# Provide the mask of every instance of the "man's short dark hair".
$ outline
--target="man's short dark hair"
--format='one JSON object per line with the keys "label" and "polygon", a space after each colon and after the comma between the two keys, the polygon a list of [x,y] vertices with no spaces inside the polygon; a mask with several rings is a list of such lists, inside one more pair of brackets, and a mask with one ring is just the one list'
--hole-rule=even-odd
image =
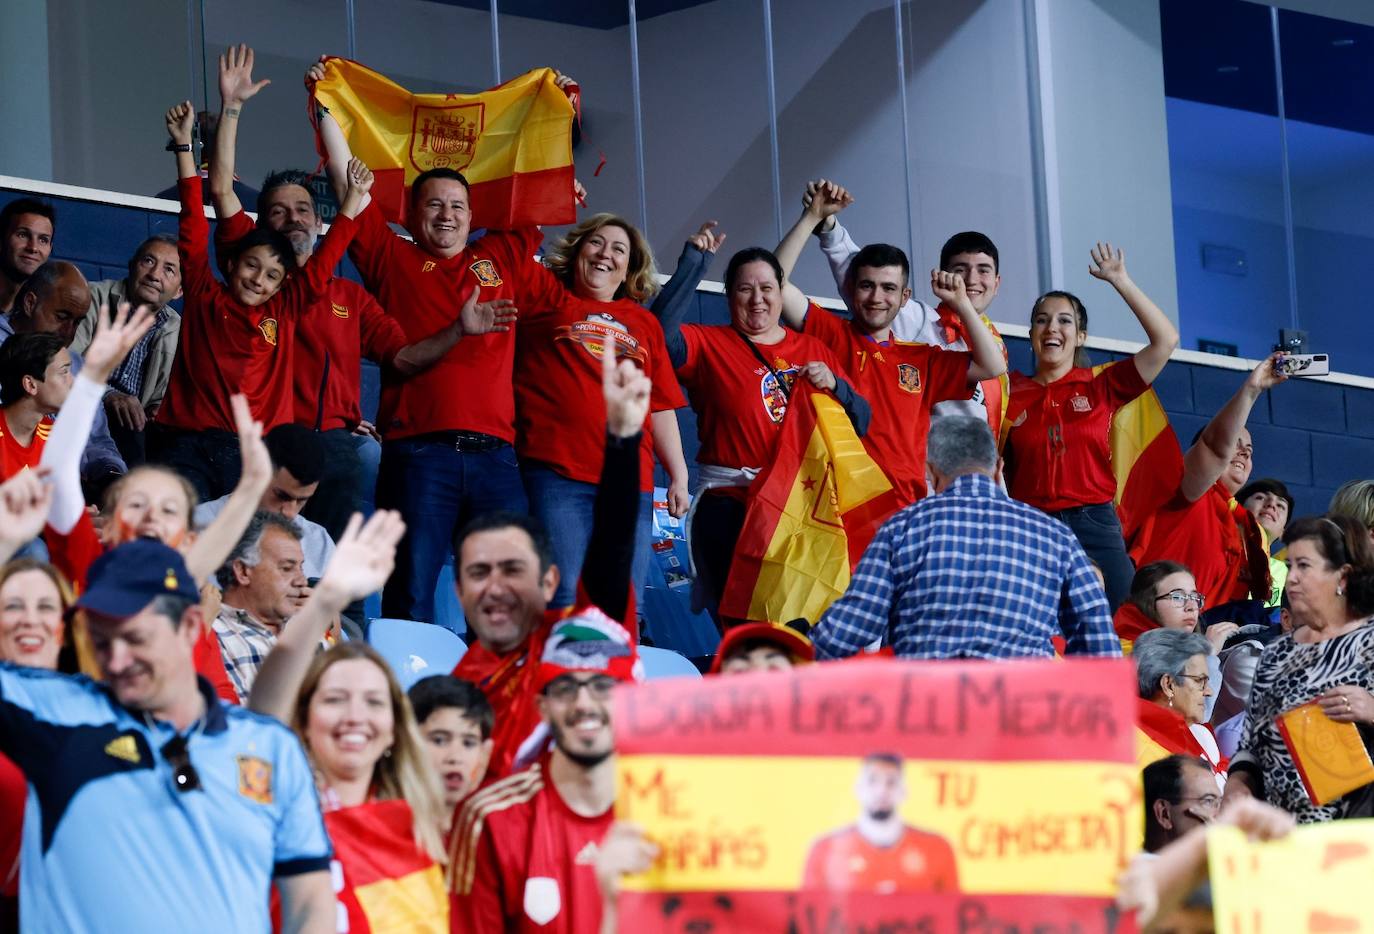
{"label": "man's short dark hair", "polygon": [[471,682],[448,675],[435,675],[418,680],[407,692],[417,724],[423,724],[435,710],[446,708],[456,709],[460,715],[476,724],[483,740],[489,739],[494,729],[494,711],[489,701],[479,688]]}
{"label": "man's short dark hair", "polygon": [[67,345],[60,335],[30,332],[14,334],[0,346],[0,407],[7,407],[25,397],[23,378],[28,375],[42,382],[46,369],[58,352]]}
{"label": "man's short dark hair", "polygon": [[443,179],[457,181],[470,193],[470,186],[468,181],[459,171],[449,168],[434,168],[423,172],[417,176],[411,186],[410,193],[410,202],[412,209],[418,204],[421,189],[430,180]]}
{"label": "man's short dark hair", "polygon": [[[131,255],[128,265],[131,278],[138,259],[145,254],[150,246],[157,243],[169,246],[174,250],[178,250],[178,239],[176,235],[168,232],[159,232],[151,235],[141,242]],[[178,266],[180,266],[180,257],[178,252]]]}
{"label": "man's short dark hair", "polygon": [[292,423],[284,423],[268,432],[264,440],[274,468],[287,470],[298,483],[306,486],[319,482],[324,472],[326,461],[326,454],[321,435],[310,428]]}
{"label": "man's short dark hair", "polygon": [[997,247],[987,235],[976,231],[965,231],[956,234],[949,238],[941,249],[940,258],[940,269],[947,271],[951,260],[954,256],[965,253],[975,254],[980,253],[986,254],[992,259],[995,273],[1000,273],[1000,261]]}
{"label": "man's short dark hair", "polygon": [[7,236],[10,232],[11,225],[20,215],[29,214],[42,216],[48,219],[56,231],[56,214],[54,205],[47,201],[29,197],[23,197],[14,200],[5,205],[0,211],[0,233]]}
{"label": "man's short dark hair", "polygon": [[856,281],[857,271],[860,267],[878,268],[895,266],[901,269],[903,288],[910,280],[910,265],[906,253],[894,245],[882,243],[865,245],[853,257],[846,271],[845,282],[846,291],[852,292]]}
{"label": "man's short dark hair", "polygon": [[302,187],[308,194],[312,208],[318,217],[319,207],[312,184],[313,175],[294,168],[270,172],[265,178],[257,198],[256,207],[259,225],[263,223],[269,206],[268,195],[278,188],[289,186]]}
{"label": "man's short dark hair", "polygon": [[1287,504],[1289,518],[1292,520],[1295,506],[1295,500],[1284,483],[1276,478],[1264,478],[1251,481],[1236,494],[1236,501],[1243,504],[1245,500],[1257,493],[1267,493],[1275,495],[1284,500]]}
{"label": "man's short dark hair", "polygon": [[147,609],[157,614],[166,617],[172,624],[174,628],[179,628],[180,623],[186,612],[191,607],[197,605],[197,601],[175,594],[167,594],[163,593],[154,597]]}
{"label": "man's short dark hair", "polygon": [[896,753],[883,751],[870,753],[865,756],[862,761],[864,765],[873,764],[881,764],[890,766],[900,771],[903,767],[903,759]]}
{"label": "man's short dark hair", "polygon": [[461,581],[461,553],[464,542],[474,534],[517,527],[528,535],[539,560],[541,574],[554,564],[552,549],[546,527],[538,520],[526,514],[499,510],[480,515],[461,528],[456,534],[453,541],[453,552],[455,559],[455,578]]}
{"label": "man's short dark hair", "polygon": [[1175,754],[1153,762],[1146,766],[1142,773],[1146,844],[1150,844],[1152,837],[1157,837],[1157,822],[1153,813],[1154,801],[1162,800],[1175,805],[1180,804],[1183,794],[1183,777],[1185,768],[1194,767],[1211,771],[1210,767],[1201,759],[1195,756]]}
{"label": "man's short dark hair", "polygon": [[37,267],[16,292],[12,309],[13,313],[21,313],[27,296],[31,294],[35,295],[40,303],[51,295],[58,282],[73,268],[71,264],[61,260],[50,260]]}
{"label": "man's short dark hair", "polygon": [[272,253],[281,263],[287,275],[297,268],[296,255],[289,239],[286,235],[268,228],[258,227],[232,243],[225,245],[224,257],[226,265],[237,262],[244,252],[258,246],[267,246]]}

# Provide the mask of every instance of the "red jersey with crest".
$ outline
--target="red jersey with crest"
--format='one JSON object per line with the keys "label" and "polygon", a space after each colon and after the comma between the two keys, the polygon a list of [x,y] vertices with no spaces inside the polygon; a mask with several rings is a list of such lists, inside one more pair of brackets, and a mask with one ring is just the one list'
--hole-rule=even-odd
{"label": "red jersey with crest", "polygon": [[546,758],[527,769],[481,789],[464,802],[454,823],[450,861],[453,883],[452,930],[456,932],[526,932],[542,934],[583,934],[599,930],[603,906],[593,867],[598,849],[614,818],[613,808],[596,817],[584,817],[569,809],[549,777]]}
{"label": "red jersey with crest", "polygon": [[823,361],[838,378],[846,378],[846,370],[834,352],[814,337],[786,329],[784,337],[774,344],[753,343],[731,326],[688,325],[681,329],[687,348],[687,360],[676,371],[689,392],[697,416],[700,445],[697,462],[735,468],[761,468],[770,461],[788,401],[788,393],[806,362]]}
{"label": "red jersey with crest", "polygon": [[262,305],[250,307],[239,303],[213,275],[208,254],[208,225],[201,202],[201,179],[192,177],[178,182],[181,205],[179,236],[184,296],[182,328],[165,398],[156,416],[157,423],[185,430],[235,430],[229,399],[234,393],[244,393],[254,417],[263,422],[265,431],[294,420],[294,405],[292,373],[298,328],[322,295],[354,232],[355,222],[340,215],[309,262],[289,274],[278,293]]}
{"label": "red jersey with crest", "polygon": [[845,375],[857,393],[871,403],[872,420],[863,441],[866,450],[885,472],[900,498],[901,505],[908,505],[925,495],[926,442],[932,407],[941,401],[970,398],[971,391],[967,381],[972,354],[894,340],[879,344],[853,326],[813,303],[807,311],[803,331],[830,346],[847,359]]}
{"label": "red jersey with crest", "polygon": [[50,418],[45,417],[40,420],[28,445],[22,444],[14,435],[2,410],[0,410],[0,480],[8,479],[27,467],[37,469],[47,440],[54,424]]}
{"label": "red jersey with crest", "polygon": [[[550,312],[521,316],[517,336],[514,380],[516,405],[517,447],[520,458],[541,461],[569,479],[595,485],[601,476],[606,427],[606,412],[601,383],[601,352],[605,341],[613,341],[618,359],[631,359],[652,381],[650,412],[673,410],[686,404],[669,360],[662,328],[653,314],[630,298],[604,302],[579,297],[564,287],[548,269],[542,269],[543,291],[556,297]],[[641,448],[641,491],[653,490],[653,460],[650,419],[646,419]]]}
{"label": "red jersey with crest", "polygon": [[[408,343],[426,338],[454,321],[473,287],[480,286],[479,302],[514,298],[521,310],[549,307],[549,297],[533,290],[544,281],[536,275],[533,254],[543,237],[536,228],[513,231],[490,231],[459,254],[446,259],[431,254],[390,230],[374,200],[358,217],[358,232],[349,253],[368,288],[401,325]],[[383,384],[377,427],[387,437],[393,439],[444,431],[463,430],[491,435],[513,443],[515,439],[512,377],[515,343],[514,331],[465,337],[434,366],[406,380]]]}
{"label": "red jersey with crest", "polygon": [[957,892],[959,888],[956,858],[952,848],[944,837],[906,826],[897,842],[890,846],[877,846],[865,839],[856,827],[851,826],[834,832],[816,841],[811,848],[804,871],[803,888],[827,891],[884,894],[904,893]]}
{"label": "red jersey with crest", "polygon": [[1131,358],[1106,367],[1095,375],[1090,368],[1078,367],[1046,386],[1019,372],[1013,372],[1006,418],[1010,426],[1005,448],[1007,486],[1012,497],[1049,512],[1114,501],[1117,484],[1111,462],[1109,434],[1114,411],[1144,393],[1149,387]]}
{"label": "red jersey with crest", "polygon": [[[361,285],[338,276],[333,277],[296,335],[293,366],[294,422],[320,430],[353,429],[361,419],[361,356],[387,367],[407,342],[402,328]],[[224,247],[251,232],[255,225],[242,210],[219,223],[214,231],[217,248],[222,252]]]}

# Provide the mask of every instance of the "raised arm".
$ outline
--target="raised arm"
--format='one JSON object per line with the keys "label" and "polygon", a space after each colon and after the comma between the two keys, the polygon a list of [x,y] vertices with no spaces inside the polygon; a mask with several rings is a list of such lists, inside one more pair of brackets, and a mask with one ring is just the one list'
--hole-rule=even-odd
{"label": "raised arm", "polygon": [[[340,126],[324,105],[316,102],[316,116],[318,132],[325,149],[327,173],[336,197],[341,201],[347,188],[346,166],[353,157],[347,140]],[[305,77],[306,88],[313,96],[315,83],[325,78],[325,60],[329,57],[322,55],[318,61],[310,67]],[[370,201],[370,195],[365,195],[359,206],[359,211],[364,210]]]}
{"label": "raised arm", "polygon": [[969,387],[973,389],[980,381],[997,377],[1006,372],[1007,365],[996,339],[988,328],[967,296],[965,282],[959,274],[931,269],[931,290],[942,304],[955,310],[965,327],[972,359],[967,378]]}
{"label": "raised arm", "polygon": [[1179,345],[1179,332],[1164,313],[1132,280],[1126,270],[1123,251],[1109,243],[1098,243],[1091,251],[1090,274],[1112,285],[1138,319],[1146,333],[1148,344],[1133,357],[1138,371],[1145,383],[1152,383],[1166,364],[1170,355]]}
{"label": "raised arm", "polygon": [[[678,262],[673,279],[700,281],[727,235],[715,232],[716,221],[707,221],[687,241]],[[650,309],[658,318],[663,331],[670,361],[675,368],[686,364],[687,354],[686,343],[681,331],[690,302],[667,299],[661,294]]]}
{"label": "raised arm", "polygon": [[798,330],[802,329],[809,304],[808,298],[791,282],[793,271],[811,233],[820,224],[835,216],[854,201],[852,197],[843,187],[823,179],[808,184],[808,197],[804,199],[805,208],[798,219],[774,251],[784,273],[783,318],[786,324]]}
{"label": "raised arm", "polygon": [[270,456],[262,440],[263,424],[253,419],[245,396],[235,395],[230,399],[238,437],[241,465],[240,479],[225,505],[210,525],[198,535],[185,554],[186,563],[198,586],[203,585],[225,561],[244,533],[270,482],[272,471]]}
{"label": "raised arm", "polygon": [[298,273],[288,279],[288,288],[303,290],[310,296],[317,296],[323,293],[358,230],[355,220],[361,208],[362,200],[370,190],[374,179],[373,173],[362,161],[355,158],[349,161],[346,172],[347,186],[337,214],[317,249],[305,263]]}
{"label": "raised arm", "polygon": [[603,466],[594,504],[593,524],[581,573],[581,585],[588,598],[611,617],[624,621],[632,588],[631,570],[636,547],[646,547],[647,543],[634,541],[638,517],[640,446],[642,427],[648,414],[652,385],[645,373],[627,359],[616,363],[613,345],[609,341],[603,349],[602,383],[607,413],[607,434]]}
{"label": "raised arm", "polygon": [[221,108],[209,177],[211,193],[217,217],[223,219],[237,214],[244,209],[233,188],[237,130],[242,109],[245,103],[271,82],[267,78],[255,83],[252,78],[254,55],[252,48],[242,45],[231,46],[218,58],[218,71]]}
{"label": "raised arm", "polygon": [[332,623],[352,602],[379,590],[392,572],[396,547],[405,532],[405,525],[398,512],[380,509],[364,524],[360,513],[353,514],[339,541],[321,580],[304,605],[286,624],[273,648],[261,665],[246,705],[251,709],[288,723],[303,678],[317,647]]}
{"label": "raised arm", "polygon": [[72,388],[58,415],[40,461],[41,466],[48,468],[54,488],[53,504],[48,523],[60,534],[68,534],[79,520],[85,506],[81,485],[80,464],[97,415],[109,376],[154,322],[152,309],[141,306],[133,312],[127,302],[120,302],[108,318],[102,309],[97,317],[95,334],[87,350],[84,367],[74,380]]}
{"label": "raised arm", "polygon": [[1282,353],[1274,353],[1255,367],[1235,394],[1214,416],[1204,429],[1197,442],[1190,447],[1184,457],[1184,471],[1180,492],[1188,502],[1194,502],[1217,482],[1237,452],[1237,444],[1252,408],[1263,392],[1284,381],[1289,377],[1275,373],[1275,365]]}

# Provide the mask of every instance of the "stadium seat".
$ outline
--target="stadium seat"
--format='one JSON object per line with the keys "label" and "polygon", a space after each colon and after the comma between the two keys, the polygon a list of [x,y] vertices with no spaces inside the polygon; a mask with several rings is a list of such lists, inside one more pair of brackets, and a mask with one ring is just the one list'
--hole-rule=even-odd
{"label": "stadium seat", "polygon": [[701,673],[689,659],[675,652],[665,649],[642,645],[638,650],[644,665],[646,679],[651,680],[660,678],[679,677],[687,677],[702,678]]}
{"label": "stadium seat", "polygon": [[457,635],[440,626],[399,619],[379,618],[370,621],[367,632],[368,642],[386,658],[404,689],[408,690],[410,686],[423,677],[449,673],[466,652],[466,646]]}

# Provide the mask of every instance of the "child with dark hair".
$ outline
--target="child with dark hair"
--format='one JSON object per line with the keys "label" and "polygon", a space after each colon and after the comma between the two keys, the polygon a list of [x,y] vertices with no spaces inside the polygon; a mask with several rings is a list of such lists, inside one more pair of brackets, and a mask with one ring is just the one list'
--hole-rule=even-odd
{"label": "child with dark hair", "polygon": [[433,766],[440,779],[446,807],[455,807],[480,786],[485,777],[493,746],[494,712],[484,694],[471,682],[448,675],[435,675],[420,680],[409,688],[408,696]]}

